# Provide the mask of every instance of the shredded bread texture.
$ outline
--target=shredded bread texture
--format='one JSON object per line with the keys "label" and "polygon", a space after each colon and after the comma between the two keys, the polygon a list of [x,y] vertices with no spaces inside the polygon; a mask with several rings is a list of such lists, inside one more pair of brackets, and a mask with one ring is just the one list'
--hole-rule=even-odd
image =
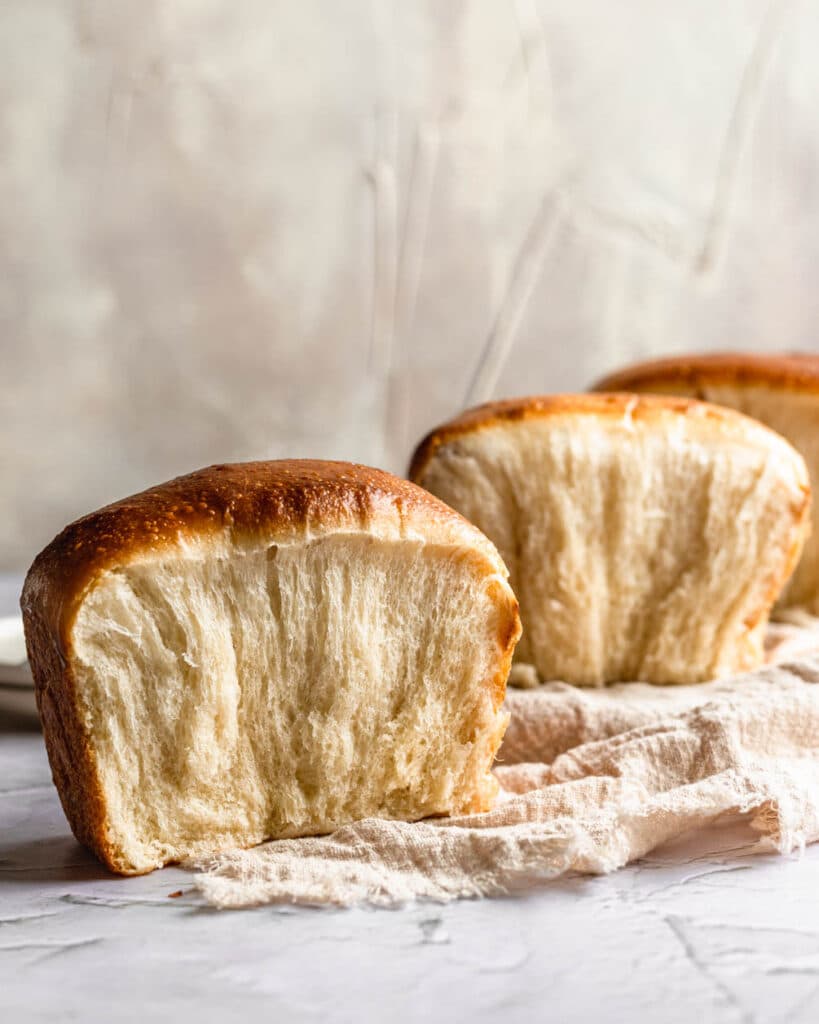
{"label": "shredded bread texture", "polygon": [[798,559],[805,537],[809,490],[804,461],[781,437],[743,416],[696,401],[621,395],[550,396],[489,404],[437,429],[420,445],[411,467],[412,478],[470,519],[496,544],[510,570],[511,583],[519,600],[524,631],[515,659],[535,666],[539,678],[592,686],[625,679],[661,683],[695,683],[758,667],[763,661],[763,638],[770,609]]}
{"label": "shredded bread texture", "polygon": [[[597,385],[600,390],[622,389],[630,391],[693,397],[733,409],[760,421],[787,439],[803,455],[812,482],[819,478],[819,358],[815,355],[760,355],[732,353],[723,355],[683,356],[628,367]],[[819,502],[814,502],[811,511],[811,530],[799,563],[780,600],[781,606],[805,608],[811,614],[819,614]]]}

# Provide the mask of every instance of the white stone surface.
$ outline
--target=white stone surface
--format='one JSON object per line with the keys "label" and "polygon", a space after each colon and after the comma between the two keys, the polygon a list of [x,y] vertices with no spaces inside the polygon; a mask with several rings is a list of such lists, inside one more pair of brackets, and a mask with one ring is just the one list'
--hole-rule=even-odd
{"label": "white stone surface", "polygon": [[[271,908],[219,913],[204,906],[191,888],[191,874],[174,867],[132,880],[110,876],[71,837],[50,778],[41,736],[30,724],[0,714],[0,1020],[9,1024],[71,1020],[104,1024],[134,1021],[214,1022],[234,1019],[369,1024],[440,1021],[503,1022],[555,1021],[738,1024],[813,1024],[819,1017],[819,924],[815,907],[819,885],[819,845],[793,859],[748,856],[748,829],[739,823],[679,843],[609,877],[568,879],[503,899],[446,905],[413,905],[394,911],[359,909],[341,911]],[[20,582],[0,578],[0,614],[11,611],[8,600]]]}
{"label": "white stone surface", "polygon": [[626,0],[298,0],[4,0],[0,7],[0,475],[0,568],[24,570],[34,552],[72,517],[151,483],[214,461],[292,455],[354,458],[401,471],[419,434],[466,404],[494,395],[578,388],[625,359],[683,348],[816,348],[819,193],[819,6],[811,0]]}

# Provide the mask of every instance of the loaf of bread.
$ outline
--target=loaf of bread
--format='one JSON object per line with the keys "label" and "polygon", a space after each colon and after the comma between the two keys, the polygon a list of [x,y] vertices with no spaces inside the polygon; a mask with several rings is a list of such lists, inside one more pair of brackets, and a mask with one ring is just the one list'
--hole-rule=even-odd
{"label": "loaf of bread", "polygon": [[633,679],[661,683],[691,683],[749,669],[762,663],[764,633],[770,609],[797,561],[805,535],[810,490],[804,462],[787,442],[764,426],[735,412],[684,399],[612,394],[523,398],[483,405],[434,430],[418,447],[409,470],[412,478],[469,518],[494,541],[509,568],[511,582],[520,603],[523,633],[515,659],[534,665],[540,678],[586,685]]}
{"label": "loaf of bread", "polygon": [[487,809],[497,791],[490,769],[508,719],[500,705],[520,624],[506,569],[493,545],[470,523],[423,490],[384,472],[346,463],[287,461],[210,467],[109,506],[68,526],[36,559],[26,579],[22,601],[27,643],[53,776],[72,830],[114,872],[144,873],[169,862],[273,838],[329,832],[341,824],[369,816],[404,819]]}
{"label": "loaf of bread", "polygon": [[[688,396],[736,409],[764,423],[788,439],[804,457],[812,483],[819,479],[819,356],[806,354],[768,355],[731,353],[725,354],[683,356],[636,364],[606,378],[594,387],[599,391],[619,390]],[[819,614],[819,502],[814,502],[811,511],[812,529],[799,564],[782,596],[781,604],[802,606],[814,614]]]}

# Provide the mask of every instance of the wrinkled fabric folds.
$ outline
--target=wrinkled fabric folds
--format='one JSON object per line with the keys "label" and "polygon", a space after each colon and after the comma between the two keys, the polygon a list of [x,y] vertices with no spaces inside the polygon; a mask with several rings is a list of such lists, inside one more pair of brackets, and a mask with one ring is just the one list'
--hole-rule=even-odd
{"label": "wrinkled fabric folds", "polygon": [[[727,680],[686,687],[659,687],[639,682],[586,691],[557,682],[506,695],[512,717],[495,772],[502,788],[498,803],[489,813],[410,823],[370,819],[346,826],[329,836],[277,841],[250,850],[226,852],[199,866],[196,885],[212,905],[228,908],[276,902],[345,905],[364,902],[386,906],[414,899],[444,900],[507,893],[569,872],[606,873],[638,859],[662,843],[733,813],[747,815],[761,851],[791,852],[819,838],[819,654]],[[797,627],[783,627],[772,646],[773,656],[802,651],[816,641]]]}

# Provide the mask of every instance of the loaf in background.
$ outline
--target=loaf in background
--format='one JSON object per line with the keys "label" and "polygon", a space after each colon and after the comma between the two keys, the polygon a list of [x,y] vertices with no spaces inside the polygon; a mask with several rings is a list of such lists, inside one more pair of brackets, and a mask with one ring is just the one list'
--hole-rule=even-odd
{"label": "loaf in background", "polygon": [[681,398],[604,394],[522,398],[483,405],[432,431],[415,452],[410,477],[465,515],[493,540],[509,568],[511,583],[519,600],[524,631],[515,659],[534,665],[540,679],[592,685],[615,681],[643,680],[658,683],[692,683],[754,668],[763,661],[763,636],[771,608],[801,554],[807,526],[809,487],[804,461],[786,441],[757,422],[732,411]]}

